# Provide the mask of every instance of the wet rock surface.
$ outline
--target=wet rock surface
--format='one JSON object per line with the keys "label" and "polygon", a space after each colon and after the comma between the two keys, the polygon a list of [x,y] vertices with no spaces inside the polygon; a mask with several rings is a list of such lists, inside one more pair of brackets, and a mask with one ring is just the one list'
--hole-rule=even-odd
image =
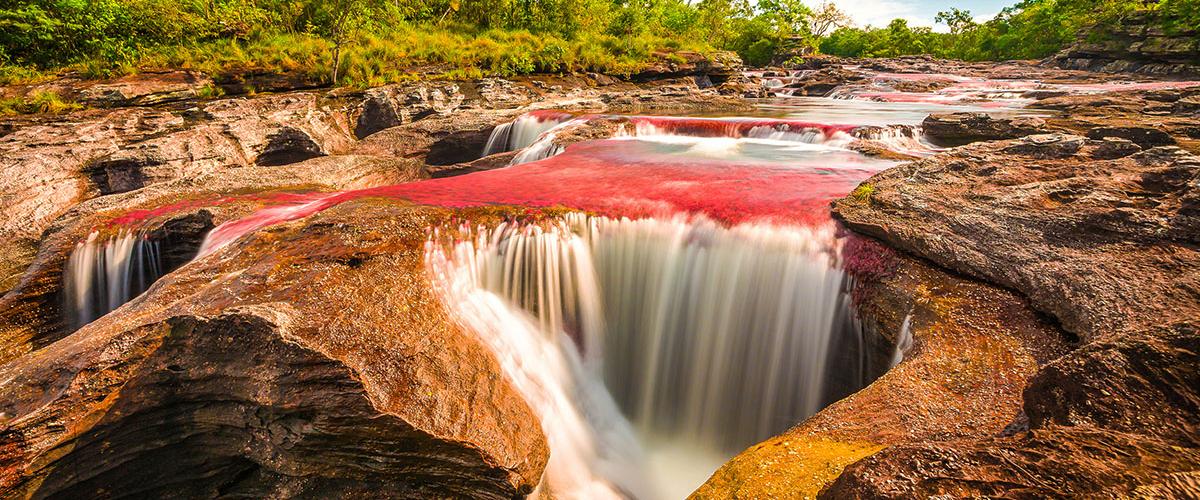
{"label": "wet rock surface", "polygon": [[[398,85],[360,93],[308,91],[206,100],[195,99],[209,81],[157,82],[150,78],[93,86],[107,108],[2,120],[0,174],[6,211],[0,221],[3,290],[0,311],[0,489],[5,497],[104,497],[117,490],[140,496],[348,496],[513,498],[529,494],[539,485],[549,451],[536,417],[503,375],[493,355],[434,301],[421,264],[427,227],[447,224],[447,212],[369,199],[349,203],[295,225],[272,228],[230,250],[191,262],[209,229],[300,193],[366,188],[505,164],[512,153],[477,159],[492,129],[529,110],[529,104],[580,111],[717,109],[745,107],[729,69],[692,68],[693,75],[668,82],[637,83],[576,77]],[[114,234],[121,220],[132,220],[159,249],[168,274],[147,292],[117,311],[74,332],[65,324],[63,280],[68,256],[91,233]]]}
{"label": "wet rock surface", "polygon": [[900,354],[901,362],[869,386],[833,404],[779,436],[750,447],[716,471],[704,485],[693,494],[693,498],[812,498],[841,475],[844,468],[869,456],[911,443],[985,437],[1000,433],[1020,411],[1022,390],[1031,376],[1068,349],[1058,330],[1042,321],[1023,299],[1009,291],[952,275],[907,256],[894,253],[872,241],[856,237],[847,242],[847,267],[857,279],[855,302],[868,338],[879,338],[884,346],[882,356],[893,357],[897,338],[907,326],[914,342],[909,350]]}
{"label": "wet rock surface", "polygon": [[[496,222],[504,210],[444,211],[383,199],[356,200],[296,222],[263,229],[189,265],[208,229],[298,193],[363,188],[503,167],[514,152],[477,158],[494,127],[529,111],[717,113],[741,108],[764,90],[729,60],[667,60],[628,81],[597,75],[402,84],[360,92],[311,90],[208,100],[196,99],[212,86],[295,89],[305,84],[283,80],[210,81],[192,74],[140,75],[101,84],[50,83],[95,108],[56,116],[0,119],[0,291],[0,492],[17,497],[136,495],[291,497],[520,497],[537,488],[549,452],[535,415],[501,374],[496,359],[433,300],[421,264],[427,228],[466,218]],[[872,357],[904,360],[875,383],[726,463],[695,495],[702,498],[812,496],[1195,496],[1198,397],[1196,317],[1200,317],[1200,184],[1198,88],[1068,95],[1047,91],[1024,96],[1052,116],[934,115],[924,129],[947,145],[978,142],[883,172],[835,207],[848,226],[905,252],[898,254],[854,236],[845,254]],[[114,220],[132,217],[163,249],[170,273],[139,299],[73,333],[62,322],[62,276],[69,252],[92,231],[112,232]],[[1017,73],[1051,81],[1078,81],[1084,73],[1049,69],[1026,62],[978,65],[916,57],[852,62],[818,58],[805,62],[808,78],[790,84],[796,95],[825,95],[836,87],[862,83],[867,71],[946,73],[984,77]],[[615,117],[565,129],[555,138],[558,146],[614,136],[631,124]],[[887,77],[895,90],[921,92],[942,89],[950,80]],[[850,148],[895,159],[914,159],[861,139]],[[914,345],[902,354],[890,350],[907,327]]]}
{"label": "wet rock surface", "polygon": [[1070,135],[1039,135],[1017,140],[972,145],[886,171],[866,181],[873,193],[864,200],[848,198],[838,202],[834,211],[855,229],[956,271],[1027,293],[1036,307],[1058,317],[1064,328],[1088,340],[1106,333],[1184,320],[1196,311],[1195,293],[1200,289],[1200,255],[1194,250],[1200,230],[1199,158],[1174,147],[1153,148],[1115,159],[1101,160],[1095,156],[1112,156],[1107,143]]}
{"label": "wet rock surface", "polygon": [[[447,214],[386,203],[366,202],[336,208],[302,223],[279,227],[192,263],[169,276],[136,301],[44,349],[1,366],[4,398],[0,405],[0,489],[16,497],[105,496],[116,488],[135,495],[234,496],[349,496],[510,498],[530,493],[539,482],[548,451],[535,417],[500,372],[489,351],[450,319],[431,293],[422,268],[425,229]],[[270,286],[282,279],[294,285],[285,288]]]}
{"label": "wet rock surface", "polygon": [[1083,346],[1042,367],[1023,391],[1022,416],[1003,434],[980,439],[913,443],[889,448],[851,466],[821,494],[829,498],[865,496],[1095,496],[1194,496],[1200,376],[1194,368],[1200,359],[1200,341],[1194,321],[1200,311],[1200,253],[1196,251],[1200,229],[1200,159],[1178,148],[1165,145],[1140,151],[1130,142],[1099,141],[1071,135],[1041,135],[1010,141],[972,145],[885,172],[868,180],[869,195],[837,201],[835,211],[852,228],[958,272],[1013,289],[1029,297],[1032,306],[1051,315],[1070,333],[1077,334]]}

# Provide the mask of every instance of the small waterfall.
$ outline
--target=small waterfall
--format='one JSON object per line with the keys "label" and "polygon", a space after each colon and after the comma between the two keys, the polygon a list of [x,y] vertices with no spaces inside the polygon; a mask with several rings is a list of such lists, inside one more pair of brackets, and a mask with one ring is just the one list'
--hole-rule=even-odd
{"label": "small waterfall", "polygon": [[849,133],[856,127],[851,125],[836,125],[785,120],[754,119],[679,118],[673,117],[638,116],[630,118],[634,126],[633,135],[638,137],[653,136],[677,136],[727,138],[743,138],[762,139],[813,144],[820,144],[840,147],[850,142],[853,138]]}
{"label": "small waterfall", "polygon": [[[565,149],[555,143],[556,135],[553,128],[543,134],[538,140],[528,147],[524,148],[510,161],[510,165],[514,165],[542,160],[562,153]],[[564,123],[560,127],[574,123],[573,121]]]}
{"label": "small waterfall", "polygon": [[902,322],[901,328],[897,336],[896,346],[891,359],[890,367],[894,367],[900,363],[911,348],[913,341],[911,330],[912,310],[904,318]]}
{"label": "small waterfall", "polygon": [[853,135],[858,138],[877,142],[889,150],[916,156],[924,156],[934,154],[942,149],[937,147],[925,140],[922,128],[918,125],[890,125],[885,127],[873,126],[866,126],[857,128],[853,131]]}
{"label": "small waterfall", "polygon": [[552,111],[534,111],[522,115],[511,122],[497,126],[491,133],[481,156],[487,156],[499,153],[524,149],[532,145],[546,132],[573,118],[570,114]]}
{"label": "small waterfall", "polygon": [[[537,337],[566,351],[555,356],[580,360],[568,385],[601,389],[621,410],[644,441],[656,492],[669,497],[687,493],[731,455],[751,444],[778,433],[822,408],[825,402],[825,377],[831,370],[831,338],[849,334],[847,279],[837,267],[839,246],[832,226],[812,228],[749,224],[725,227],[704,218],[622,219],[569,214],[556,222],[544,224],[503,224],[493,229],[459,228],[469,239],[454,245],[432,244],[430,261],[437,281],[464,280],[454,286],[486,293],[526,313]],[[499,319],[466,319],[483,337],[518,335],[500,327]],[[447,301],[463,317],[481,314],[477,306],[463,307],[461,293]],[[673,476],[684,472],[696,474],[695,484]],[[531,369],[530,359],[549,359],[543,351],[536,358],[522,357],[525,369]],[[596,403],[572,401],[578,408],[590,408]],[[437,269],[458,268],[453,277]]]}
{"label": "small waterfall", "polygon": [[124,231],[103,240],[97,232],[91,233],[85,241],[78,244],[68,260],[64,273],[64,290],[66,297],[66,308],[71,328],[77,329],[112,311],[148,289],[163,273],[158,244],[142,235],[129,231]]}

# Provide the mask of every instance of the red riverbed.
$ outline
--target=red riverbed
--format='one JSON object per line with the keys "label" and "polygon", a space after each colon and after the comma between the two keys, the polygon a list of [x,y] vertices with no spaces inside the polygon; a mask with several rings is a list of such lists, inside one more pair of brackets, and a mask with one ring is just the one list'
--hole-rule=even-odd
{"label": "red riverbed", "polygon": [[211,233],[205,251],[210,251],[261,227],[301,218],[344,202],[369,197],[401,198],[415,203],[446,207],[509,205],[533,207],[566,207],[611,216],[643,217],[679,213],[701,214],[728,224],[752,221],[767,221],[790,224],[813,224],[829,220],[828,202],[851,191],[862,180],[891,163],[852,161],[853,153],[819,151],[814,154],[828,156],[828,166],[809,166],[746,161],[734,158],[709,158],[658,153],[654,144],[631,140],[606,140],[572,145],[563,154],[543,160],[474,174],[351,191],[287,196],[243,219],[223,224]]}

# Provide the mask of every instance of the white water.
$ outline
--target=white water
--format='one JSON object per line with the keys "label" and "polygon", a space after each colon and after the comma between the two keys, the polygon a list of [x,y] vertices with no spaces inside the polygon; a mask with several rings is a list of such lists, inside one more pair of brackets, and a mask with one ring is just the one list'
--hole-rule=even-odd
{"label": "white water", "polygon": [[[582,463],[592,472],[583,485],[607,482],[628,493],[649,482],[638,497],[679,498],[688,494],[726,459],[747,446],[788,428],[823,407],[831,337],[842,332],[849,314],[842,272],[836,268],[838,245],[830,226],[817,229],[747,224],[727,228],[702,218],[614,219],[571,214],[548,226],[502,224],[499,228],[468,231],[472,239],[452,245],[431,244],[429,263],[448,306],[497,350],[500,359],[517,362],[521,372],[509,377],[538,379],[543,390],[528,399],[542,417],[554,454],[564,455],[566,472],[547,470],[551,476],[577,477]],[[644,463],[635,441],[615,439],[595,428],[624,427],[625,419],[611,413],[614,399],[646,448]],[[602,457],[616,456],[631,465],[617,477]],[[588,440],[552,435],[567,428],[585,429]],[[552,485],[556,494],[573,483]],[[505,343],[538,346],[515,349]]]}
{"label": "white water", "polygon": [[854,130],[854,135],[859,138],[875,141],[892,151],[918,156],[932,155],[941,149],[924,139],[923,130],[919,125],[892,125],[885,127],[861,127]]}
{"label": "white water", "polygon": [[[843,147],[855,138],[849,134],[841,131],[836,131],[828,134],[818,128],[814,128],[795,130],[785,125],[776,126],[762,125],[750,128],[740,135],[724,137],[726,139],[739,139],[822,145],[832,147]],[[691,137],[699,139],[722,139],[722,137],[700,137],[663,128],[648,120],[637,120],[634,124],[633,131],[625,135],[626,137],[649,138],[682,137]],[[737,120],[710,119],[716,121],[722,121],[732,124]]]}
{"label": "white water", "polygon": [[911,329],[912,311],[909,311],[903,320],[890,363],[890,367],[894,367],[902,361],[912,347],[913,339]]}
{"label": "white water", "polygon": [[[540,329],[529,315],[480,285],[501,242],[497,237],[504,234],[504,229],[492,233],[481,231],[475,241],[465,241],[447,246],[432,240],[427,245],[427,262],[436,291],[455,317],[471,330],[495,353],[505,374],[537,414],[551,451],[542,487],[548,487],[550,497],[570,499],[649,498],[652,494],[642,467],[645,461],[635,435],[594,373],[584,368],[571,339],[563,333]],[[532,234],[532,238],[518,244],[531,255],[557,263],[562,250]],[[534,276],[540,275],[541,268],[525,268]],[[512,276],[527,276],[515,268]]]}
{"label": "white water", "polygon": [[542,116],[535,114],[525,114],[508,123],[499,125],[492,130],[481,156],[486,156],[502,152],[519,150],[527,148],[535,143],[543,134],[569,120],[555,116]]}
{"label": "white water", "polygon": [[123,231],[116,235],[102,240],[97,232],[91,233],[85,241],[78,244],[68,260],[64,273],[64,291],[66,298],[66,310],[72,328],[78,328],[89,323],[115,309],[143,292],[163,274],[157,243],[133,232]]}

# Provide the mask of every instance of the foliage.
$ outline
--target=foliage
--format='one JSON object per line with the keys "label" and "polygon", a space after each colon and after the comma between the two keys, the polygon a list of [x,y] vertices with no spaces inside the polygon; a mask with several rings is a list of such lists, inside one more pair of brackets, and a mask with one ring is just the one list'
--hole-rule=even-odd
{"label": "foliage", "polygon": [[828,1],[811,10],[800,0],[0,0],[0,84],[37,80],[68,68],[95,79],[150,69],[189,68],[216,75],[250,72],[284,72],[327,83],[362,86],[399,81],[430,73],[451,77],[590,71],[627,75],[676,51],[734,50],[751,64],[766,64],[816,49],[834,55],[878,57],[928,53],[936,56],[975,60],[1044,57],[1073,40],[1080,29],[1097,23],[1099,37],[1131,15],[1150,15],[1152,25],[1171,33],[1192,33],[1200,22],[1200,0],[1167,0],[1139,2],[1124,0],[1023,0],[986,22],[976,23],[967,10],[951,9],[936,18],[951,30],[944,34],[896,20],[884,27],[852,28],[846,15]]}
{"label": "foliage", "polygon": [[250,71],[286,71],[339,84],[368,85],[411,78],[412,67],[445,65],[445,73],[510,75],[534,72],[596,71],[628,74],[673,51],[729,49],[762,63],[770,61],[786,38],[808,38],[810,10],[799,0],[761,0],[752,5],[746,0],[379,0],[0,0],[0,79],[10,82],[69,67],[89,77],[105,77],[150,69],[185,67],[216,74]]}
{"label": "foliage", "polygon": [[14,114],[51,113],[62,113],[83,108],[81,104],[64,100],[57,93],[46,91],[40,91],[26,96],[0,99],[0,116]]}
{"label": "foliage", "polygon": [[858,201],[868,201],[875,192],[875,188],[871,183],[865,182],[855,188],[849,196]]}
{"label": "foliage", "polygon": [[811,32],[814,37],[818,39],[822,38],[831,30],[851,25],[851,18],[845,13],[837,8],[833,3],[826,1],[818,6],[811,16]]}
{"label": "foliage", "polygon": [[1163,0],[1159,3],[1124,0],[1023,0],[1015,5],[1004,9],[994,19],[977,24],[969,12],[955,8],[938,14],[936,21],[947,26],[951,33],[937,33],[925,28],[910,28],[901,20],[894,21],[885,28],[839,28],[821,41],[820,50],[828,54],[856,57],[887,57],[916,54],[929,54],[939,57],[972,60],[1034,59],[1049,56],[1075,40],[1080,32],[1089,32],[1093,38],[1104,39],[1135,15],[1143,15],[1150,26],[1174,33],[1183,33],[1200,25],[1200,0]]}

